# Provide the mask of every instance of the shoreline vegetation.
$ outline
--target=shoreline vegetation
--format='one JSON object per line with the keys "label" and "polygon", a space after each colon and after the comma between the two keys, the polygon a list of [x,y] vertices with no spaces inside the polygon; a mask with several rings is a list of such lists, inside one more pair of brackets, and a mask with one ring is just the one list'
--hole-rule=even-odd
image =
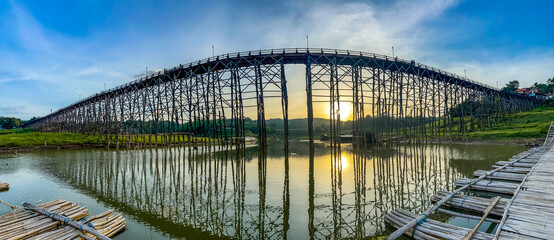
{"label": "shoreline vegetation", "polygon": [[6,152],[29,151],[36,150],[59,149],[90,148],[105,147],[104,143],[99,142],[96,136],[72,133],[58,133],[36,132],[31,129],[2,129],[0,132],[0,152]]}
{"label": "shoreline vegetation", "polygon": [[[542,143],[542,142],[549,129],[550,124],[554,119],[554,107],[539,107],[529,111],[516,113],[508,116],[505,122],[500,123],[496,126],[494,126],[490,129],[471,132],[467,132],[466,136],[468,140],[477,142],[482,141],[505,142],[525,143],[528,142],[537,142]],[[455,137],[460,140],[463,136],[459,134]]]}
{"label": "shoreline vegetation", "polygon": [[[439,143],[487,144],[515,144],[542,143],[542,139],[548,130],[551,121],[554,120],[554,107],[540,107],[530,111],[517,113],[508,116],[506,121],[495,126],[489,129],[472,132],[467,132],[465,137],[460,133],[453,134],[452,138],[446,136],[437,142]],[[31,129],[2,129],[0,132],[0,152],[11,152],[56,149],[100,148],[107,146],[107,141],[101,141],[98,136],[73,133],[56,133],[36,132]],[[114,141],[110,145],[115,146]]]}

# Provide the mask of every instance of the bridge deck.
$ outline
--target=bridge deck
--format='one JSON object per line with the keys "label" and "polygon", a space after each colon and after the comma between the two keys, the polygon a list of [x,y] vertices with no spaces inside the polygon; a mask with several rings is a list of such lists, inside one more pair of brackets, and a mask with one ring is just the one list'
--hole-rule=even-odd
{"label": "bridge deck", "polygon": [[554,235],[554,148],[546,152],[527,176],[517,191],[510,204],[507,211],[507,216],[504,222],[500,227],[499,239],[551,239]]}

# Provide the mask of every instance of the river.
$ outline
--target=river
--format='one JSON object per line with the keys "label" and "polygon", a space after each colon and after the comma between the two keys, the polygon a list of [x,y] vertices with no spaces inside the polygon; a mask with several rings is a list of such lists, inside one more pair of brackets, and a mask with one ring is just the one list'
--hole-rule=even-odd
{"label": "river", "polygon": [[[374,148],[356,152],[350,145],[343,145],[339,152],[319,143],[311,155],[306,142],[291,142],[288,156],[284,154],[282,144],[269,145],[266,154],[261,154],[256,147],[241,151],[225,151],[211,152],[180,147],[136,150],[107,150],[103,149],[42,151],[13,154],[0,154],[0,182],[9,182],[11,190],[0,193],[0,200],[19,205],[23,202],[38,203],[62,198],[88,207],[92,215],[112,208],[126,216],[128,229],[115,239],[189,239],[226,238],[251,239],[307,239],[379,237],[392,231],[382,223],[384,214],[398,207],[419,213],[431,205],[430,197],[439,190],[452,190],[458,177],[472,177],[473,171],[480,169],[489,170],[495,161],[506,160],[511,156],[525,150],[523,146],[505,145],[472,145],[452,144],[402,145],[386,148]],[[436,214],[432,218],[470,228],[476,221]],[[496,225],[487,223],[480,228],[484,231],[492,231]],[[11,212],[10,208],[0,205],[0,214]]]}

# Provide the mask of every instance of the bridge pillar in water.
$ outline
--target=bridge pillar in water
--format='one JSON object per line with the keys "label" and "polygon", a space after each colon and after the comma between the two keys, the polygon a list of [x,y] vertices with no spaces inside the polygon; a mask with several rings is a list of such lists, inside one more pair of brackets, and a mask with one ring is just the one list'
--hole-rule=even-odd
{"label": "bridge pillar in water", "polygon": [[284,132],[284,147],[286,151],[286,154],[288,154],[288,143],[289,137],[288,116],[288,97],[286,81],[285,72],[284,62],[282,58],[280,62],[281,78],[281,92],[282,112],[283,116]]}
{"label": "bridge pillar in water", "polygon": [[308,128],[310,150],[311,149],[314,149],[314,145],[313,112],[312,90],[312,83],[311,62],[310,56],[309,52],[307,56],[306,67],[306,84],[307,106]]}

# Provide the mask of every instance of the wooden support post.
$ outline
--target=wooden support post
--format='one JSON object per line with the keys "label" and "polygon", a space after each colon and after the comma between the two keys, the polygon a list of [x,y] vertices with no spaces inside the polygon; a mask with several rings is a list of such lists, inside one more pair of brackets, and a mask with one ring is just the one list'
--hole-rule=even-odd
{"label": "wooden support post", "polygon": [[310,56],[308,53],[306,64],[306,85],[307,103],[307,107],[308,127],[309,141],[310,149],[314,149],[314,142],[313,121],[313,112],[312,91],[312,78],[311,67]]}
{"label": "wooden support post", "polygon": [[[283,116],[284,132],[284,141],[285,149],[288,149],[289,132],[288,119],[288,95],[286,82],[285,69],[284,64],[282,59],[280,63],[281,83],[281,90],[282,112]],[[287,156],[289,152],[285,152],[285,156]]]}

